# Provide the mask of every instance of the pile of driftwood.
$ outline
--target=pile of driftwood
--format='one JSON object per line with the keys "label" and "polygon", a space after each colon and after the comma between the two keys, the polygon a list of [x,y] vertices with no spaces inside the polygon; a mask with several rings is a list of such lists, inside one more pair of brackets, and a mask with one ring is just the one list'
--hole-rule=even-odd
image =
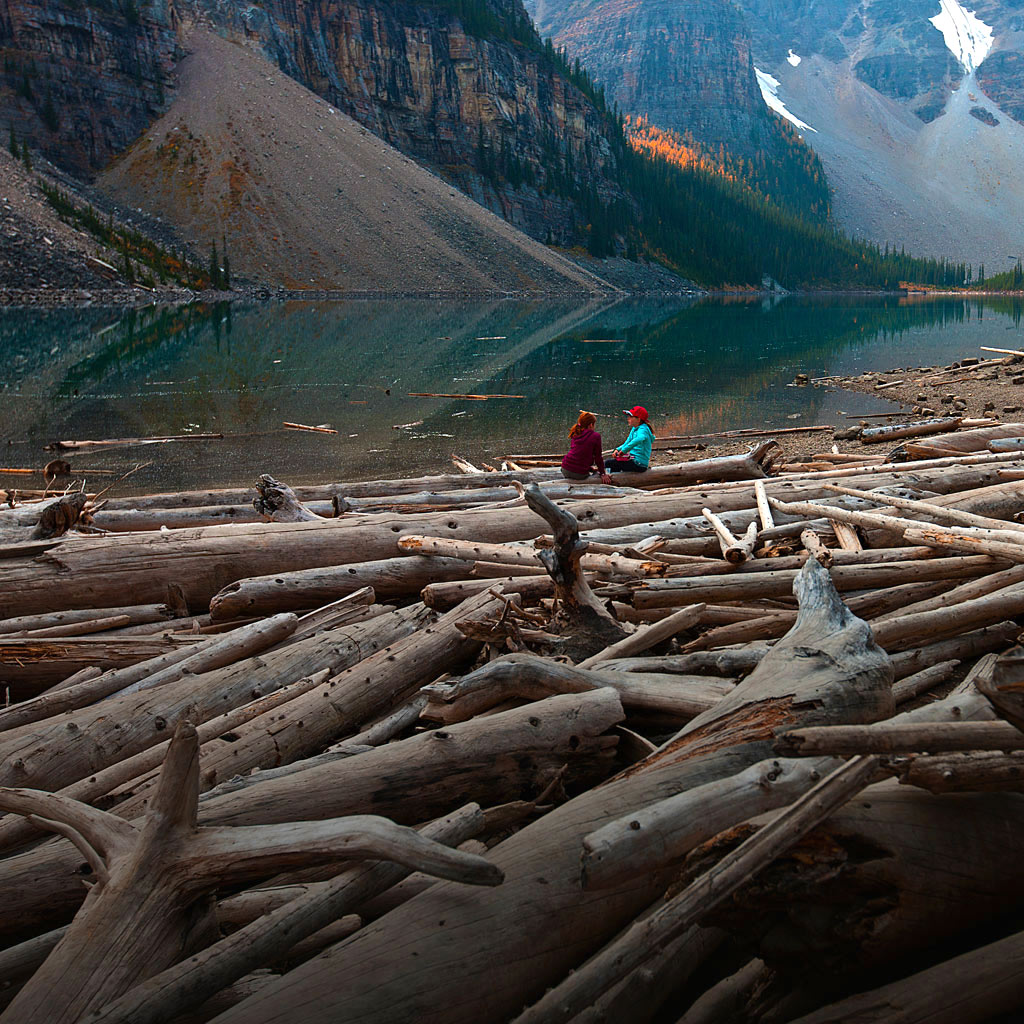
{"label": "pile of driftwood", "polygon": [[10,502],[0,521],[0,857],[0,1021],[451,1022],[983,1021],[1024,1006],[1017,870],[1024,838],[1024,659],[1015,650],[1024,603],[1024,458],[987,449],[977,434],[955,456],[778,474],[779,446],[659,468],[610,486],[564,483],[555,468],[294,488],[264,476],[255,491],[206,491],[104,501],[80,493]]}

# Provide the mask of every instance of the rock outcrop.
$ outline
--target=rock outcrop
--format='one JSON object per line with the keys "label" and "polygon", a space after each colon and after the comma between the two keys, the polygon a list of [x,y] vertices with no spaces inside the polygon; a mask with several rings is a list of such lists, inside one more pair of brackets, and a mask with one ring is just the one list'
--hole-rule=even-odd
{"label": "rock outcrop", "polygon": [[567,4],[553,0],[533,0],[532,6],[539,31],[582,62],[623,112],[647,117],[655,126],[688,133],[710,147],[721,145],[738,156],[748,157],[777,145],[774,118],[766,108],[754,75],[751,34],[739,8],[730,0],[706,0],[700,3],[680,4],[671,0],[573,0]]}
{"label": "rock outcrop", "polygon": [[126,0],[127,8],[85,0],[5,0],[0,28],[6,59],[0,85],[0,113],[33,145],[75,172],[93,174],[144,132],[169,103],[175,66],[187,49],[187,27],[193,24],[210,25],[223,34],[256,43],[279,68],[404,152],[435,170],[491,209],[540,240],[576,242],[595,205],[626,199],[616,182],[617,147],[623,146],[611,116],[601,112],[582,77],[575,83],[555,52],[543,48],[519,0],[483,0],[470,4],[360,0],[316,0],[300,6],[285,0],[236,7],[213,0]]}

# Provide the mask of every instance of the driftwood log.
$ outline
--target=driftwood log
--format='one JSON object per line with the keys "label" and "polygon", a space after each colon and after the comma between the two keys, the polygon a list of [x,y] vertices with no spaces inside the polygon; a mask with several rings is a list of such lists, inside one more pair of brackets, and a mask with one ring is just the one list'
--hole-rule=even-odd
{"label": "driftwood log", "polygon": [[[636,806],[733,773],[768,756],[771,735],[779,723],[809,721],[870,721],[891,714],[891,667],[863,624],[843,607],[822,568],[810,562],[796,589],[803,605],[801,620],[734,693],[684,728],[677,738],[618,778],[567,803],[494,848],[490,856],[506,871],[503,899],[487,899],[473,908],[460,905],[453,890],[439,884],[388,915],[370,933],[356,933],[332,956],[329,977],[317,959],[299,967],[251,1003],[243,1003],[225,1015],[225,1021],[264,1022],[289,1018],[299,997],[308,1021],[496,1020],[510,1017],[607,940],[656,896],[665,879],[656,875],[640,876],[620,887],[587,894],[577,884],[579,839]],[[397,977],[380,956],[397,938],[417,956],[418,972]],[[454,939],[440,945],[433,926],[443,917]],[[341,970],[351,982],[339,991],[332,981]],[[386,982],[390,998],[382,1002],[378,995]],[[496,958],[505,964],[501,973],[492,970]],[[459,993],[455,1002],[439,993]]]}

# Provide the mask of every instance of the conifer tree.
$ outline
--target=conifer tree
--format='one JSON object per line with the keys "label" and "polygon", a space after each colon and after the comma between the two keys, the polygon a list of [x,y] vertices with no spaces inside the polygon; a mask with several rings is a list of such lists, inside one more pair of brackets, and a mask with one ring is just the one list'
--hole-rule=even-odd
{"label": "conifer tree", "polygon": [[211,244],[211,249],[209,261],[209,270],[210,284],[212,288],[219,288],[220,284],[220,270],[216,245],[215,240]]}
{"label": "conifer tree", "polygon": [[230,290],[231,286],[230,279],[230,267],[229,258],[226,240],[226,236],[222,236],[222,286],[224,290]]}
{"label": "conifer tree", "polygon": [[32,171],[32,163],[26,139],[25,141],[23,138],[21,148],[21,158],[26,171]]}

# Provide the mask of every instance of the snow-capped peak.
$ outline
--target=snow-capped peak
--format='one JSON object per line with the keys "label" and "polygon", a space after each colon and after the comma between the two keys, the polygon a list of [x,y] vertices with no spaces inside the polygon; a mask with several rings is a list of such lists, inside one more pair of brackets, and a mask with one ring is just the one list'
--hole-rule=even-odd
{"label": "snow-capped peak", "polygon": [[985,60],[993,44],[993,29],[978,19],[975,12],[966,10],[957,0],[940,0],[940,13],[929,19],[930,23],[942,33],[947,46],[957,59],[970,74]]}
{"label": "snow-capped peak", "polygon": [[790,48],[788,51],[787,60],[791,66],[796,67],[801,63],[802,58],[798,55]]}
{"label": "snow-capped peak", "polygon": [[798,129],[815,132],[816,130],[790,112],[778,95],[779,81],[772,76],[762,71],[755,66],[755,75],[763,98],[768,107],[795,125]]}

